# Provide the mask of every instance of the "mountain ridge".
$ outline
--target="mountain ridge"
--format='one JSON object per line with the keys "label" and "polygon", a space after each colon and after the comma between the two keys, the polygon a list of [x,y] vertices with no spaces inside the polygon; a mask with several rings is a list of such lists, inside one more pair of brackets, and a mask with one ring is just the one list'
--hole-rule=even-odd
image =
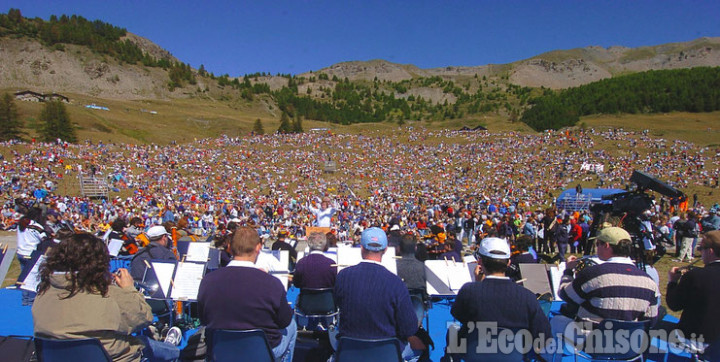
{"label": "mountain ridge", "polygon": [[[319,70],[300,74],[306,77],[316,73],[325,73],[342,79],[346,77],[351,80],[372,80],[373,78],[364,74],[373,74],[380,80],[395,81],[410,79],[414,76],[441,76],[445,77],[460,76],[498,76],[507,71],[509,83],[523,86],[559,89],[574,87],[621,74],[651,70],[676,69],[700,66],[720,66],[720,37],[702,37],[686,42],[679,42],[633,48],[621,46],[611,46],[606,48],[598,46],[590,46],[565,50],[552,50],[526,59],[504,64],[493,64],[474,66],[450,66],[424,69],[410,64],[398,64],[383,60],[341,62]],[[374,74],[372,71],[373,67],[380,68]],[[413,73],[408,72],[408,68],[414,69]]]}
{"label": "mountain ridge", "polygon": [[[320,73],[340,79],[397,82],[422,77],[441,77],[448,80],[458,81],[468,77],[488,78],[524,87],[562,89],[581,85],[623,74],[653,70],[687,68],[699,66],[720,66],[720,37],[702,37],[689,41],[632,48],[621,46],[602,47],[594,46],[564,50],[553,50],[511,63],[473,66],[450,66],[423,69],[411,64],[400,64],[380,59],[340,62],[318,70],[296,74],[297,78],[310,78]],[[120,62],[78,45],[64,44],[61,48],[45,46],[34,38],[0,36],[0,88],[31,89],[44,92],[74,92],[93,96],[126,99],[154,99],[181,98],[211,93],[216,97],[227,92],[202,77],[198,77],[198,84],[171,90],[167,87],[167,75],[164,69]],[[127,39],[154,58],[180,62],[171,53],[146,38],[128,32],[121,40]],[[261,79],[275,91],[287,83],[285,77],[267,76]]]}

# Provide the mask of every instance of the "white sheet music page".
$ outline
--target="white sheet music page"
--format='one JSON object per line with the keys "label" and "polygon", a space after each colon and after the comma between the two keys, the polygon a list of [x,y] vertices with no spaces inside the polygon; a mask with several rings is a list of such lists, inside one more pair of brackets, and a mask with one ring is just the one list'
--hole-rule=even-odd
{"label": "white sheet music page", "polygon": [[168,295],[168,291],[170,290],[171,282],[172,277],[175,270],[175,263],[171,263],[151,262],[151,265],[156,275],[163,294],[167,299]]}
{"label": "white sheet music page", "polygon": [[561,301],[561,298],[559,296],[559,289],[562,277],[565,270],[566,266],[565,262],[558,264],[558,267],[553,266],[550,270],[551,280],[554,296],[554,301]]}
{"label": "white sheet music page", "polygon": [[449,262],[447,267],[448,269],[448,284],[451,290],[456,294],[465,284],[473,281],[471,272],[469,271],[468,264],[457,262]]}
{"label": "white sheet music page", "polygon": [[174,283],[171,295],[171,298],[175,300],[197,300],[200,283],[203,277],[205,264],[199,263],[186,262],[178,264],[174,279]]}
{"label": "white sheet music page", "polygon": [[[337,257],[338,271],[339,272],[346,267],[357,265],[362,261],[361,250],[360,248],[350,247],[338,247]],[[396,255],[394,247],[388,247],[381,260],[381,264],[394,274],[397,274],[397,266],[395,258]]]}
{"label": "white sheet music page", "polygon": [[192,242],[188,244],[188,248],[185,260],[186,261],[202,262],[203,263],[207,261],[209,255],[210,243],[200,242]]}
{"label": "white sheet music page", "polygon": [[35,264],[31,270],[28,274],[20,287],[22,289],[35,292],[40,281],[39,270],[40,265],[45,262],[46,256],[41,254],[40,256]]}
{"label": "white sheet music page", "polygon": [[432,296],[441,296],[456,295],[465,283],[472,282],[473,278],[474,264],[470,264],[441,260],[425,260],[426,286],[428,294]]}
{"label": "white sheet music page", "polygon": [[395,248],[393,247],[388,247],[382,258],[381,263],[384,266],[390,271],[394,274],[397,275],[397,265],[395,255],[396,257]]}
{"label": "white sheet music page", "polygon": [[109,254],[114,257],[118,256],[119,252],[124,244],[124,241],[120,239],[110,239],[107,246]]}

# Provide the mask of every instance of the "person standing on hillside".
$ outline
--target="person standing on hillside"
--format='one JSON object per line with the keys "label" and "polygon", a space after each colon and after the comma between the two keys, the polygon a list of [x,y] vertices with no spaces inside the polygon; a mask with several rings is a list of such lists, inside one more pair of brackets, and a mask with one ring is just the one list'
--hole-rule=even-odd
{"label": "person standing on hillside", "polygon": [[677,230],[681,231],[682,235],[679,258],[677,261],[682,262],[687,257],[689,263],[693,260],[693,244],[699,233],[699,226],[696,219],[696,215],[693,211],[689,211],[686,213],[687,217],[685,220],[678,221],[677,226]]}

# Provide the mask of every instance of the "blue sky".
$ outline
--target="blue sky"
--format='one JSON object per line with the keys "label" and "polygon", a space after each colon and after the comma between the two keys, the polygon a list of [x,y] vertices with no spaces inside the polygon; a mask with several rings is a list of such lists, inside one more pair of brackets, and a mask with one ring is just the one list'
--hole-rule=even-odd
{"label": "blue sky", "polygon": [[720,36],[720,1],[666,0],[605,1],[505,0],[447,1],[433,0],[400,1],[390,0],[251,0],[179,0],[175,1],[135,0],[114,1],[106,0],[30,0],[14,1],[0,0],[0,12],[18,7],[24,16],[47,18],[51,15],[76,14],[92,20],[100,19],[147,38],[168,50],[178,58],[196,68],[203,64],[208,71],[235,76],[257,72],[297,74],[326,67],[342,61],[379,59],[426,68],[449,66],[466,66],[507,63],[531,57],[547,51],[597,45],[606,47],[616,45],[632,47],[693,40],[705,36]]}

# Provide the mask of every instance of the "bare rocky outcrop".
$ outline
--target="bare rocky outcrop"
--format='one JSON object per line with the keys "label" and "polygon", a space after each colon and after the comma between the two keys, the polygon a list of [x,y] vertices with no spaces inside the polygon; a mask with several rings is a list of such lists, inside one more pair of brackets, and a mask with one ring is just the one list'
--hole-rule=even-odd
{"label": "bare rocky outcrop", "polygon": [[87,94],[103,98],[120,99],[132,99],[163,98],[175,96],[180,92],[171,93],[167,88],[168,77],[166,71],[159,68],[151,68],[138,65],[121,64],[112,58],[94,53],[85,47],[65,44],[63,50],[45,46],[36,41],[24,38],[15,39],[6,37],[0,39],[0,88],[30,89],[40,93],[63,92]]}

